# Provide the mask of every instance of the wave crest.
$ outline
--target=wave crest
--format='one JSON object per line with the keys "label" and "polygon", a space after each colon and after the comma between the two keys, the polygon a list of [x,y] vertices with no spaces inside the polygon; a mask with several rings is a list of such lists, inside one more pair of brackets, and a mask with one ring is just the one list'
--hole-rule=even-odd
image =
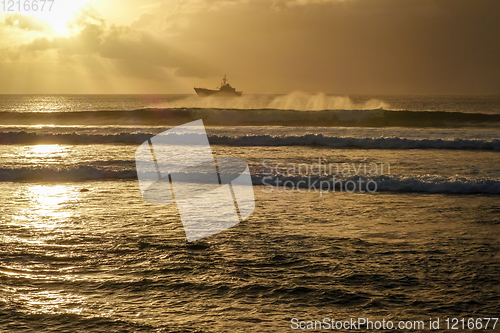
{"label": "wave crest", "polygon": [[[356,176],[339,179],[343,185],[333,184],[331,177],[305,176],[280,176],[264,174],[255,174],[251,176],[253,185],[273,188],[285,186],[296,189],[308,189],[312,183],[316,183],[315,189],[319,190],[319,184],[325,185],[329,183],[328,188],[331,192],[335,188],[337,192],[350,181],[349,190],[357,191],[366,189],[366,184],[370,181],[377,183],[377,191],[384,192],[412,192],[435,193],[472,194],[500,194],[500,180],[483,178],[479,179],[471,179],[463,177],[421,176],[416,175],[410,176],[387,175],[371,176]],[[48,167],[31,169],[27,168],[0,168],[0,181],[6,182],[13,181],[71,181],[75,182],[93,180],[137,180],[137,173],[135,168],[115,170],[90,166],[76,166],[65,168],[52,168]]]}
{"label": "wave crest", "polygon": [[[500,140],[458,139],[451,140],[435,139],[414,139],[394,137],[366,138],[328,136],[321,134],[307,134],[301,135],[274,136],[270,135],[241,135],[237,136],[209,135],[210,144],[237,146],[323,146],[335,148],[387,149],[433,149],[456,150],[479,150],[500,151]],[[141,133],[99,134],[78,134],[74,133],[64,134],[40,134],[23,131],[19,132],[12,132],[0,133],[0,141],[4,144],[38,144],[42,143],[49,144],[120,144],[139,145],[156,134],[153,133]]]}
{"label": "wave crest", "polygon": [[48,113],[28,112],[23,113],[9,112],[0,112],[0,116],[3,125],[85,125],[108,126],[118,125],[151,126],[175,126],[196,120],[202,119],[206,126],[308,126],[331,127],[339,126],[352,127],[406,127],[417,128],[428,127],[441,128],[472,127],[500,127],[500,114],[472,113],[434,111],[393,111],[382,109],[328,109],[313,111],[283,110],[268,108],[263,108],[243,110],[238,109],[190,107],[186,108],[143,109],[130,111],[95,111],[73,112],[52,112]]}
{"label": "wave crest", "polygon": [[281,187],[281,191],[285,191],[285,187],[296,189],[301,189],[317,191],[322,190],[341,192],[350,191],[358,192],[359,190],[366,191],[368,185],[368,192],[373,191],[374,187],[366,184],[373,182],[377,184],[376,191],[385,192],[408,192],[437,193],[466,194],[500,194],[500,181],[492,179],[470,179],[463,177],[419,176],[414,176],[382,175],[369,177],[355,176],[340,180],[340,182],[333,182],[331,177],[279,176],[271,176],[262,174],[252,176],[253,185],[260,185],[277,189]]}
{"label": "wave crest", "polygon": [[347,96],[330,96],[324,93],[313,94],[297,91],[289,94],[280,96],[256,95],[244,95],[240,97],[207,97],[201,98],[197,96],[190,96],[161,105],[160,107],[171,108],[211,108],[222,109],[245,110],[267,109],[282,110],[310,111],[331,110],[358,110],[389,109],[389,104],[377,99],[371,99],[367,101],[357,103]]}

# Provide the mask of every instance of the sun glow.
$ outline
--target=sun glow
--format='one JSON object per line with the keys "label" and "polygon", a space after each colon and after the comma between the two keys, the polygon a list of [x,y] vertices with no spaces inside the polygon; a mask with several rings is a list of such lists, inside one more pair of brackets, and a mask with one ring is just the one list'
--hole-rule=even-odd
{"label": "sun glow", "polygon": [[46,230],[63,227],[72,218],[78,218],[73,207],[74,204],[80,200],[81,194],[76,186],[66,185],[30,185],[20,191],[19,195],[26,199],[25,204],[20,206],[17,214],[12,216],[14,223],[33,228]]}
{"label": "sun glow", "polygon": [[[52,3],[47,1],[44,10],[40,10],[41,6],[41,2],[39,5],[38,11],[33,11],[28,15],[34,17],[44,20],[48,22],[52,28],[53,32],[57,35],[68,35],[71,30],[68,25],[68,22],[72,21],[75,13],[89,2],[89,0],[56,0]],[[53,6],[48,10],[51,4]]]}
{"label": "sun glow", "polygon": [[45,165],[56,165],[68,157],[67,149],[72,146],[66,146],[55,144],[49,144],[45,145],[40,145],[26,146],[20,147],[19,154],[20,156],[24,156],[27,162],[40,166]]}

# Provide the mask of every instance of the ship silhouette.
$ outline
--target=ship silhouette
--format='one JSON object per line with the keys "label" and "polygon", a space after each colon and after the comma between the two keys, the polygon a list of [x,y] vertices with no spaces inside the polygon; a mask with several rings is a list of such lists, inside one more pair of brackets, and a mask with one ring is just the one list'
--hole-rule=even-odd
{"label": "ship silhouette", "polygon": [[195,87],[194,89],[197,94],[202,97],[211,96],[224,97],[239,96],[243,95],[241,91],[238,91],[229,84],[225,75],[222,82],[220,87],[219,88],[214,90],[210,89],[202,88],[197,88]]}

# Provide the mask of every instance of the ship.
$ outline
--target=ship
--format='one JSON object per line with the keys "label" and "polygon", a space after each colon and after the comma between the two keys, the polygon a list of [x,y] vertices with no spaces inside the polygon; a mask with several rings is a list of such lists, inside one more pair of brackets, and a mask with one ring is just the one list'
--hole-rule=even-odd
{"label": "ship", "polygon": [[241,91],[238,91],[229,84],[225,75],[223,79],[220,87],[214,90],[210,89],[202,88],[197,88],[195,87],[194,89],[198,96],[204,97],[209,96],[226,97],[239,96],[243,95]]}

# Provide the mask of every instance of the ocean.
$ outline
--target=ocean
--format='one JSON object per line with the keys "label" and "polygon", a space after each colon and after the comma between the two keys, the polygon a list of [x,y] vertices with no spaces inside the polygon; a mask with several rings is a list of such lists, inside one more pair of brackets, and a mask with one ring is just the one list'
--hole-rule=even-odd
{"label": "ocean", "polygon": [[[192,95],[0,95],[0,332],[270,332],[329,331],[325,323],[364,318],[373,322],[405,323],[405,332],[427,332],[438,318],[440,330],[453,331],[451,323],[464,332],[469,319],[485,321],[500,316],[500,96],[334,96],[322,94],[295,93],[287,95],[249,95],[238,98],[202,98]],[[248,162],[255,198],[255,210],[248,219],[225,231],[194,242],[187,242],[177,206],[149,204],[143,200],[137,178],[135,153],[140,144],[167,129],[202,118],[214,156],[237,156]]]}

